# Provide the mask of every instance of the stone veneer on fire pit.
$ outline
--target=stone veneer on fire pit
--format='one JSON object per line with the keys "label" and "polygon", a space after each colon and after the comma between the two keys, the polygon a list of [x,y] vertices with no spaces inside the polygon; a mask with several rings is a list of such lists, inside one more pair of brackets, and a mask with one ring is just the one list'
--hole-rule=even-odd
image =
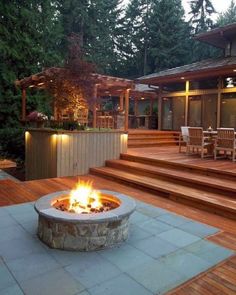
{"label": "stone veneer on fire pit", "polygon": [[64,196],[69,195],[70,191],[63,191],[50,194],[39,199],[35,204],[35,210],[39,213],[38,224],[38,235],[40,239],[50,247],[64,250],[85,251],[90,251],[112,247],[126,240],[128,236],[129,220],[130,215],[134,212],[136,205],[134,200],[127,196],[119,193],[105,190],[101,190],[102,196],[114,197],[120,204],[117,208],[109,211],[100,213],[81,214],[71,213],[58,210],[52,205],[56,200]]}

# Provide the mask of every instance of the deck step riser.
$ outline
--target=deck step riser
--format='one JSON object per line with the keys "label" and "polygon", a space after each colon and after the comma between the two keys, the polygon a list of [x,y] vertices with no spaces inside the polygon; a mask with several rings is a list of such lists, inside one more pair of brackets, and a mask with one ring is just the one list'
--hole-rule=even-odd
{"label": "deck step riser", "polygon": [[234,198],[236,198],[236,189],[231,188],[227,186],[224,186],[216,185],[216,183],[203,183],[203,182],[196,179],[173,175],[167,172],[157,171],[151,171],[151,166],[149,170],[148,168],[131,167],[128,165],[121,163],[118,162],[120,161],[115,161],[109,160],[111,161],[106,161],[106,166],[109,167],[128,172],[132,173],[136,175],[141,175],[150,177],[155,179],[156,178],[164,180],[173,181],[182,185],[184,185],[188,187],[193,187],[203,189],[209,192],[213,192],[228,196]]}
{"label": "deck step riser", "polygon": [[150,192],[158,193],[159,196],[163,196],[182,203],[187,204],[193,207],[200,208],[206,211],[215,213],[222,216],[226,216],[235,220],[236,220],[236,208],[235,210],[231,208],[221,205],[217,204],[213,204],[204,200],[200,198],[196,201],[196,200],[193,201],[188,198],[190,197],[178,193],[174,193],[171,191],[168,192],[166,189],[159,188],[149,183],[140,182],[134,181],[130,178],[122,177],[119,175],[112,174],[107,171],[101,170],[98,168],[92,168],[90,171],[91,174],[99,176],[108,179],[131,186]]}
{"label": "deck step riser", "polygon": [[218,170],[215,173],[214,169],[205,169],[201,167],[185,164],[173,162],[162,160],[148,158],[125,154],[121,154],[121,159],[123,160],[135,162],[149,165],[154,166],[166,168],[194,173],[202,175],[211,176],[216,178],[229,180],[236,181],[236,175],[232,173],[224,171]]}

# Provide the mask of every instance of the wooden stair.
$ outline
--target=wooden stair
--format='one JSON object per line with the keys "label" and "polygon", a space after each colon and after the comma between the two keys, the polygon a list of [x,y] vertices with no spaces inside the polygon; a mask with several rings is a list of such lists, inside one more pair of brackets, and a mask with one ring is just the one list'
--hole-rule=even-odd
{"label": "wooden stair", "polygon": [[128,147],[131,148],[148,147],[157,146],[161,146],[165,145],[167,146],[176,145],[178,144],[179,136],[179,132],[168,131],[144,130],[137,130],[133,131],[129,131],[128,134]]}
{"label": "wooden stair", "polygon": [[106,167],[96,168],[90,169],[91,173],[96,175],[133,186],[140,189],[156,193],[164,197],[169,198],[178,202],[183,203],[220,215],[234,219],[236,219],[236,175],[227,175],[227,172],[222,178],[222,170],[218,175],[216,171],[212,175],[208,175],[206,171],[202,170],[197,166],[195,170],[192,166],[188,167],[183,163],[184,167],[180,164],[174,163],[163,161],[165,163],[161,163],[162,160],[155,161],[149,158],[139,157],[122,154],[120,160],[110,160],[106,162]]}

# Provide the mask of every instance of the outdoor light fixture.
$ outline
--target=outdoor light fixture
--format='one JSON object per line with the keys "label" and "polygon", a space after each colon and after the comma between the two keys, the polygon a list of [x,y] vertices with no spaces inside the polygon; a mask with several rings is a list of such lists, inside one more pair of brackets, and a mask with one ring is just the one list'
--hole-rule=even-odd
{"label": "outdoor light fixture", "polygon": [[233,78],[231,77],[227,77],[229,78],[226,78],[227,83],[226,87],[229,88],[230,88],[234,87]]}

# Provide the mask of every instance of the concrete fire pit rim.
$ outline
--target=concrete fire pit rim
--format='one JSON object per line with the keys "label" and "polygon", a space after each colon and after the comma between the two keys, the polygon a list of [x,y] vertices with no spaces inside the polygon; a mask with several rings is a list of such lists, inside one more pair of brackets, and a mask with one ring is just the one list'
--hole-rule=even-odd
{"label": "concrete fire pit rim", "polygon": [[100,223],[120,220],[127,216],[129,216],[135,211],[136,207],[136,202],[130,197],[126,195],[116,192],[108,190],[99,190],[104,195],[113,195],[118,198],[121,202],[120,206],[117,208],[107,212],[86,214],[80,214],[80,215],[63,211],[58,210],[51,205],[52,200],[63,195],[71,193],[69,189],[64,191],[61,191],[45,195],[35,202],[34,207],[38,214],[43,216],[49,219],[63,222],[76,223]]}

